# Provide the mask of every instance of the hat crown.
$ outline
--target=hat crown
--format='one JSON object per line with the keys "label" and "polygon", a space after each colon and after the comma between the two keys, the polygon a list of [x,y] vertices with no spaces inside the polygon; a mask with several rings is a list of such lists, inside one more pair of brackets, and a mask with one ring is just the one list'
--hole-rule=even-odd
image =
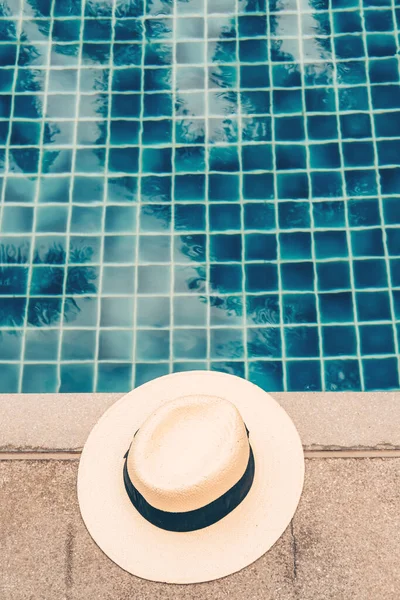
{"label": "hat crown", "polygon": [[184,512],[203,507],[215,500],[230,489],[244,475],[249,459],[249,445],[245,425],[237,408],[230,402],[219,397],[198,395],[182,397],[165,403],[144,422],[133,441],[128,455],[127,466],[130,479],[149,504],[158,509],[170,512]]}

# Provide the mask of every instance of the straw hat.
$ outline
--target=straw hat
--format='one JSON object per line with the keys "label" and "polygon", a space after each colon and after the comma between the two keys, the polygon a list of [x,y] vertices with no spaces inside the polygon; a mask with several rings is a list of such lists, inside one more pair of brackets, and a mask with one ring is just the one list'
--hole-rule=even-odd
{"label": "straw hat", "polygon": [[277,541],[292,519],[302,491],[304,472],[304,458],[300,438],[289,416],[266,392],[246,380],[220,372],[194,371],[164,376],[141,386],[126,395],[109,408],[91,432],[83,450],[78,473],[78,498],[83,519],[90,534],[101,549],[117,564],[130,573],[149,580],[173,583],[193,583],[213,580],[240,570],[260,557]]}

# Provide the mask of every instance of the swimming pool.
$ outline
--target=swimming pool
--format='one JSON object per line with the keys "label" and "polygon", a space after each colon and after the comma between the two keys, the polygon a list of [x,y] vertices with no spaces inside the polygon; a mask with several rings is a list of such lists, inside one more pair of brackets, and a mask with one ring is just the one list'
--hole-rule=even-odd
{"label": "swimming pool", "polygon": [[124,391],[170,371],[211,368],[244,376],[270,391],[399,389],[400,324],[400,85],[399,81],[400,7],[392,0],[220,0],[110,2],[76,0],[3,0],[0,5],[0,158],[1,180],[0,306],[0,392]]}

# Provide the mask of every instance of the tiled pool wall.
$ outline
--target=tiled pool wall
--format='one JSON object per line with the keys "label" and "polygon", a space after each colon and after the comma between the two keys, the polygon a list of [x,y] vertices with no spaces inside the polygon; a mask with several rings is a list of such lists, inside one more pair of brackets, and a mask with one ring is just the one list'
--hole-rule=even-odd
{"label": "tiled pool wall", "polygon": [[60,392],[123,391],[169,371],[211,368],[245,376],[269,391],[399,389],[400,299],[400,105],[399,60],[400,5],[393,0],[221,0],[155,1],[3,0],[0,4],[0,158],[1,182],[0,301],[0,392]]}

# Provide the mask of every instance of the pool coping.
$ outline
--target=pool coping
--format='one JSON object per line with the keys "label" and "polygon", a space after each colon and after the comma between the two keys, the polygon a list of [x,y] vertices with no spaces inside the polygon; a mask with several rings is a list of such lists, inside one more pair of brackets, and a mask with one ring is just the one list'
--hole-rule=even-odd
{"label": "pool coping", "polygon": [[[400,392],[286,392],[271,394],[291,416],[300,434],[305,452],[338,451],[351,451],[362,452],[367,450],[400,451]],[[0,394],[0,453],[27,452],[80,452],[91,429],[106,409],[125,394],[121,393],[76,393],[72,394]]]}

